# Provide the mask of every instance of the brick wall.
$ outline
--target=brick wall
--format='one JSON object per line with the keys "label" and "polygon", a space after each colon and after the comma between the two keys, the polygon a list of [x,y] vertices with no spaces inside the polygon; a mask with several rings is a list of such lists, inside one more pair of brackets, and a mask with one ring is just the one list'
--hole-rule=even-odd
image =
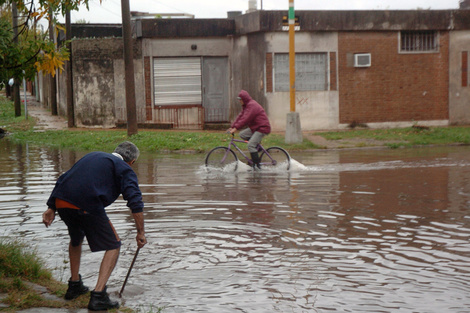
{"label": "brick wall", "polygon": [[[338,69],[340,123],[347,124],[354,122],[361,123],[437,120],[445,120],[449,118],[448,106],[449,72],[449,32],[439,32],[439,53],[399,54],[399,32],[343,32],[339,35],[338,50]],[[371,53],[372,67],[362,68],[355,68],[352,61],[354,53]]]}
{"label": "brick wall", "polygon": [[330,81],[330,90],[337,90],[337,67],[336,65],[337,61],[336,56],[336,52],[330,52],[330,65],[329,69]]}

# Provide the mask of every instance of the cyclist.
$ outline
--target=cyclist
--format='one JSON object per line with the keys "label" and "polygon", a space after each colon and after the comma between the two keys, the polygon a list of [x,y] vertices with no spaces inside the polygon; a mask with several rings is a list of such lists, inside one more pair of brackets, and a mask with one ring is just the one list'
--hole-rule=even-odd
{"label": "cyclist", "polygon": [[258,154],[257,145],[262,141],[263,137],[271,132],[271,127],[266,113],[262,106],[251,97],[247,91],[241,90],[237,98],[242,106],[242,110],[228,130],[232,135],[238,130],[246,126],[249,127],[239,132],[240,137],[244,140],[248,140],[248,147],[253,163],[253,169],[260,168],[260,159]]}

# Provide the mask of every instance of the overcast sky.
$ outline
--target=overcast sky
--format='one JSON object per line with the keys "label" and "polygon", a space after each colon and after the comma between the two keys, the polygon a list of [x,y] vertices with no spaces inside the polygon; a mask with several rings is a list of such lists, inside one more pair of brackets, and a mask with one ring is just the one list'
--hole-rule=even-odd
{"label": "overcast sky", "polygon": [[[245,12],[248,8],[248,0],[133,0],[129,0],[130,4],[130,10],[135,11],[159,14],[164,13],[186,13],[195,15],[196,18],[227,18],[227,11],[240,11]],[[458,9],[459,5],[459,0],[294,0],[294,5],[296,10],[401,10],[428,9],[438,10],[445,9]],[[101,5],[99,0],[89,0],[89,11],[84,7],[79,11],[71,12],[72,24],[78,20],[84,20],[90,23],[122,23],[121,12],[121,0],[102,0]],[[270,10],[288,10],[289,0],[257,0],[258,9]],[[63,17],[59,20],[64,21]]]}

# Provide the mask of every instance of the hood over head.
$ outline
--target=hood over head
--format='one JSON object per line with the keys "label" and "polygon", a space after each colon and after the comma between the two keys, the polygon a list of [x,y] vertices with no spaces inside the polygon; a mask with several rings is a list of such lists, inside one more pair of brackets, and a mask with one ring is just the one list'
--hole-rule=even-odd
{"label": "hood over head", "polygon": [[243,103],[246,104],[251,100],[252,100],[252,98],[247,91],[243,90],[241,90],[238,96],[239,99],[243,100]]}

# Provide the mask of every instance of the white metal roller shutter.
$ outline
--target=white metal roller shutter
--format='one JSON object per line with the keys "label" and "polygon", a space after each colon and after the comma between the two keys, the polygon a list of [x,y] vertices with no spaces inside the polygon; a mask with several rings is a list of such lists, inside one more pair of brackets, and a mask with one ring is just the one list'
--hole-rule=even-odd
{"label": "white metal roller shutter", "polygon": [[197,57],[193,58],[154,58],[154,88],[155,92],[154,97],[156,106],[169,105],[189,105],[202,104],[201,69],[201,58]]}

